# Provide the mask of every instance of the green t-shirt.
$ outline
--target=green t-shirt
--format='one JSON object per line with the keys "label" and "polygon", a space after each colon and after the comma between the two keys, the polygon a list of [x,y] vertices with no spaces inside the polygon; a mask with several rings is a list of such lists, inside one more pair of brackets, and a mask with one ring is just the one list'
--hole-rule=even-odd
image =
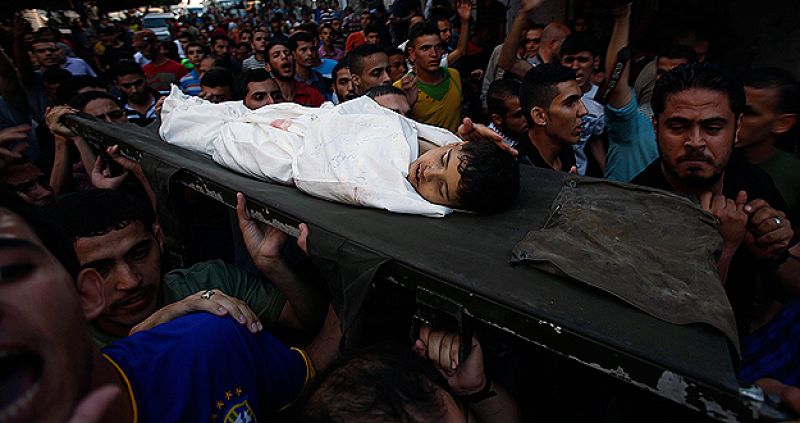
{"label": "green t-shirt", "polygon": [[[797,219],[798,208],[800,204],[800,159],[784,151],[778,150],[771,158],[759,165],[759,166],[770,175],[789,208],[789,218]],[[796,224],[793,219],[791,223]]]}
{"label": "green t-shirt", "polygon": [[[178,301],[202,290],[215,289],[246,302],[263,323],[269,323],[277,321],[283,309],[285,302],[285,298],[279,290],[265,278],[260,277],[241,270],[235,266],[219,260],[214,260],[196,264],[186,269],[179,269],[169,272],[163,277],[158,302],[159,308]],[[90,330],[92,337],[97,345],[102,347],[121,338],[100,331],[95,325],[90,324]]]}

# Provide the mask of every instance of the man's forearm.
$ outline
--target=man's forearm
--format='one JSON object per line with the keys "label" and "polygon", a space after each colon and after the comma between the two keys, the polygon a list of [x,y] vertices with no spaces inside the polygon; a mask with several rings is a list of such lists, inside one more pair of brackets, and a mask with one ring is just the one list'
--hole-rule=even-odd
{"label": "man's forearm", "polygon": [[498,61],[498,66],[506,71],[510,71],[514,64],[518,60],[517,56],[517,52],[519,45],[519,40],[523,30],[528,20],[528,14],[520,10],[515,18],[509,33],[506,37],[502,47],[500,57]]}
{"label": "man's forearm", "polygon": [[[612,77],[618,58],[617,53],[629,44],[629,38],[631,5],[629,4],[623,8],[618,9],[619,13],[615,15],[615,21],[614,26],[606,56],[605,69],[607,79]],[[613,107],[618,108],[623,107],[631,101],[631,90],[628,84],[629,74],[629,61],[626,61],[620,77],[611,93],[608,104]]]}
{"label": "man's forearm", "polygon": [[279,320],[291,327],[303,330],[309,330],[318,324],[324,305],[323,296],[313,287],[311,283],[294,271],[282,259],[273,261],[267,264],[255,262],[256,268],[278,288],[287,300],[287,304],[281,314]]}
{"label": "man's forearm", "polygon": [[60,195],[65,191],[66,187],[71,180],[71,167],[69,161],[69,150],[68,145],[69,141],[60,135],[55,135],[55,143],[54,162],[50,177],[50,186],[53,188],[55,195]]}
{"label": "man's forearm", "polygon": [[466,52],[469,35],[469,19],[463,20],[462,18],[460,27],[459,38],[456,49],[448,54],[448,66],[450,66],[458,61],[462,57],[464,56]]}
{"label": "man's forearm", "polygon": [[513,423],[521,421],[520,413],[514,400],[508,392],[499,385],[493,383],[491,389],[497,393],[495,396],[476,403],[468,404],[469,409],[475,416],[479,422],[487,423],[490,422],[502,422]]}

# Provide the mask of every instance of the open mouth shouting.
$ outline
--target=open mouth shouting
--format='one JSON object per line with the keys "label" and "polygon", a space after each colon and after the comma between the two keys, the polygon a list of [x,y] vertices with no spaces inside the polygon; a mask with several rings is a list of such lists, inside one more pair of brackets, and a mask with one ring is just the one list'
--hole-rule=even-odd
{"label": "open mouth shouting", "polygon": [[0,422],[7,423],[24,421],[26,416],[31,412],[34,396],[38,392],[40,379],[42,375],[43,362],[42,358],[35,354],[25,350],[9,349],[0,352]]}

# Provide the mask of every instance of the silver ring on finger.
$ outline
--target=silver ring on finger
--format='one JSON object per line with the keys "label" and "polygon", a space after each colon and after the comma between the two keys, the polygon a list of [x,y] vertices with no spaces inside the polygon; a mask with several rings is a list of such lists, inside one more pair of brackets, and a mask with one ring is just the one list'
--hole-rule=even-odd
{"label": "silver ring on finger", "polygon": [[210,300],[213,295],[215,295],[215,291],[213,290],[207,290],[201,294],[201,298],[206,300]]}
{"label": "silver ring on finger", "polygon": [[782,222],[781,218],[776,216],[774,219],[776,226],[777,227],[781,227]]}

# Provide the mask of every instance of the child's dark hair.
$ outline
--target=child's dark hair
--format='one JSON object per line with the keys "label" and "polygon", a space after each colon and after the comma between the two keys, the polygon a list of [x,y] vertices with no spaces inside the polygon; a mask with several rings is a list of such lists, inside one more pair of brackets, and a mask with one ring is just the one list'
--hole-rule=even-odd
{"label": "child's dark hair", "polygon": [[458,167],[461,178],[457,190],[460,203],[460,208],[482,214],[496,213],[508,209],[513,203],[519,192],[519,163],[509,152],[505,151],[491,141],[487,139],[467,142],[462,145],[462,154]]}

